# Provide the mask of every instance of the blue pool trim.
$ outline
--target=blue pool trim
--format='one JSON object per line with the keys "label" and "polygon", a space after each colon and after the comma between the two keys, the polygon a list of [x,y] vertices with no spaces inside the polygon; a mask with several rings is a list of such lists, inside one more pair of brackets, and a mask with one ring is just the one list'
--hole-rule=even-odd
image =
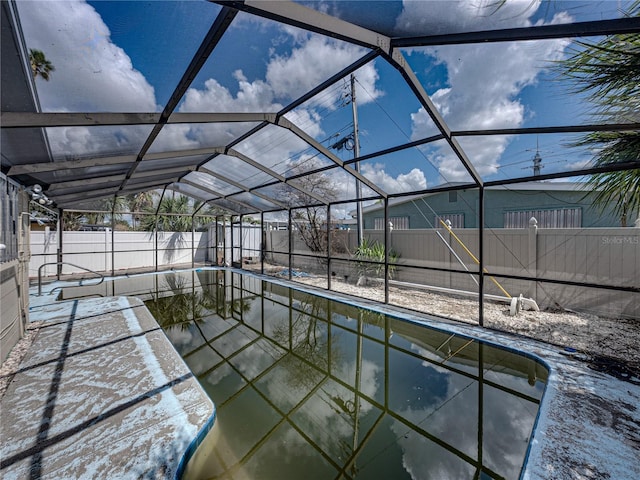
{"label": "blue pool trim", "polygon": [[214,404],[214,411],[207,421],[204,427],[197,433],[196,437],[192,440],[181,458],[175,473],[174,478],[175,480],[179,480],[183,475],[187,465],[193,456],[197,449],[202,443],[215,424],[216,416],[217,411]]}

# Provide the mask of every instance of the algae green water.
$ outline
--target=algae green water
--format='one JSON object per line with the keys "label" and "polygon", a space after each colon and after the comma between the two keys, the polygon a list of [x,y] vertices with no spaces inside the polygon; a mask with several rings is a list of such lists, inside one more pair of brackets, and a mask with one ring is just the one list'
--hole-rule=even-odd
{"label": "algae green water", "polygon": [[254,277],[228,272],[203,270],[196,273],[171,274],[159,282],[157,291],[146,304],[214,402],[217,410],[215,425],[189,464],[183,478],[258,479],[436,479],[519,478],[548,373],[544,366],[530,357],[452,333],[295,290]]}

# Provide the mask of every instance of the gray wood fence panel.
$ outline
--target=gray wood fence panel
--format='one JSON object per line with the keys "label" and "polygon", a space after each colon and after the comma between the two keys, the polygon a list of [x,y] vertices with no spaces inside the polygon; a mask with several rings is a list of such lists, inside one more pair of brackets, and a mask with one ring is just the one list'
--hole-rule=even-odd
{"label": "gray wood fence panel", "polygon": [[20,290],[25,287],[19,285],[19,276],[18,271],[20,267],[18,259],[12,261],[0,264],[0,327],[3,334],[0,338],[0,362],[1,364],[24,333],[26,320],[22,318]]}

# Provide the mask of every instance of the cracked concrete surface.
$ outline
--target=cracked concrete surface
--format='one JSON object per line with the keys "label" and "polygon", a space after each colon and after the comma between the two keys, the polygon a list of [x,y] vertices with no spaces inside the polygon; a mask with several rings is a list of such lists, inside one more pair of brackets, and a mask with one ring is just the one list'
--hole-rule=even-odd
{"label": "cracked concrete surface", "polygon": [[175,475],[185,454],[201,432],[209,428],[213,420],[214,406],[141,301],[135,298],[113,297],[81,300],[31,307],[31,318],[42,323],[31,345],[18,366],[1,401],[2,414],[0,433],[2,438],[0,475],[5,479],[44,478],[169,478]]}

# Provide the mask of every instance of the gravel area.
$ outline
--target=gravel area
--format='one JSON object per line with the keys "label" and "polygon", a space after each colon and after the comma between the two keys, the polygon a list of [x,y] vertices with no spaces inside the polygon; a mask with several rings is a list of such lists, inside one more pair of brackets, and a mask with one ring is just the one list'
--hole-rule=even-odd
{"label": "gravel area", "polygon": [[16,344],[0,367],[0,400],[4,395],[7,388],[18,369],[20,363],[32,344],[43,322],[31,322],[28,326],[24,337]]}

